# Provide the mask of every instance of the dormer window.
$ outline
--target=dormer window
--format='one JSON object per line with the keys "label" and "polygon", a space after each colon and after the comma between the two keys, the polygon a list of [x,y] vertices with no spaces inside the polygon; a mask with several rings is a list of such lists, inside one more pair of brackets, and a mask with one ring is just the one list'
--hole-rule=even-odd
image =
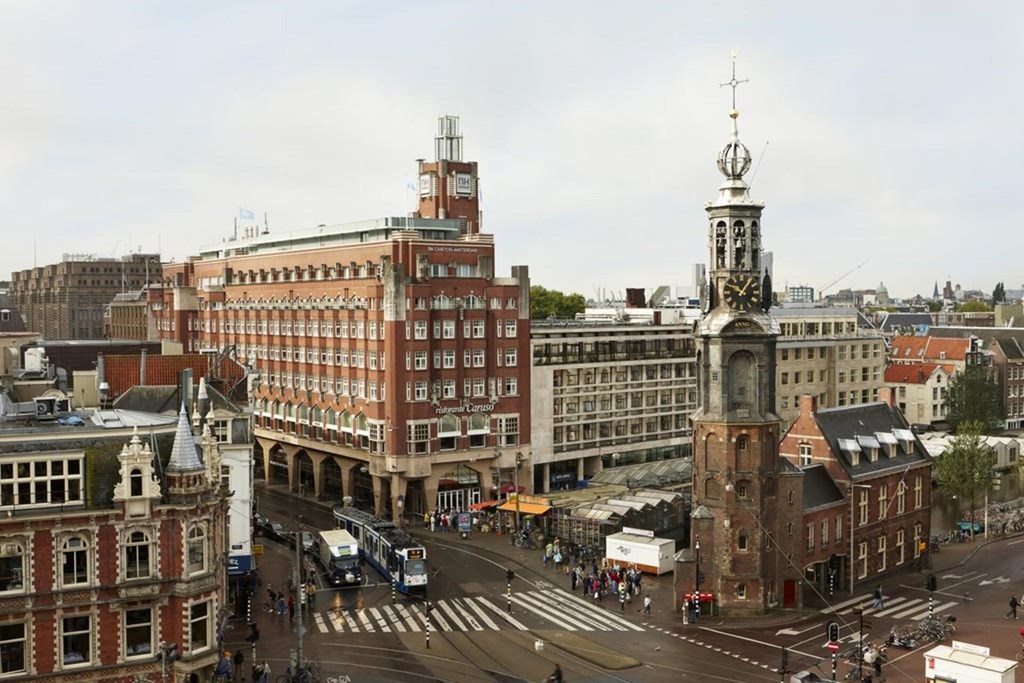
{"label": "dormer window", "polygon": [[143,476],[142,471],[138,468],[133,468],[130,474],[130,496],[135,497],[143,496]]}

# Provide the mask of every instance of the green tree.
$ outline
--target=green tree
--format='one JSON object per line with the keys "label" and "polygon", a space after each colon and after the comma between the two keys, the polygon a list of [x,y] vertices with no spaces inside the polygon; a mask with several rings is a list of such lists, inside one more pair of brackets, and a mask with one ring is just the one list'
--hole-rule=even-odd
{"label": "green tree", "polygon": [[550,317],[563,318],[572,318],[578,313],[582,313],[586,306],[586,301],[582,294],[576,293],[566,294],[556,290],[550,290],[538,285],[531,286],[530,299],[531,319],[545,319]]}
{"label": "green tree", "polygon": [[963,372],[955,376],[950,380],[945,401],[947,408],[947,419],[954,429],[959,429],[963,423],[974,422],[981,424],[985,430],[1002,419],[1002,392],[996,379],[985,367],[977,365],[969,365]]}
{"label": "green tree", "polygon": [[[982,435],[986,425],[981,423],[968,421],[961,424],[957,434],[940,457],[935,461],[933,475],[937,482],[960,499],[969,501],[970,520],[973,520],[977,500],[982,498],[993,488],[993,468],[997,459],[995,450],[984,441]],[[973,524],[970,530],[973,537]]]}
{"label": "green tree", "polygon": [[942,305],[938,302],[930,301],[925,305],[927,305],[929,312],[937,312],[941,311]]}
{"label": "green tree", "polygon": [[1003,282],[998,282],[993,290],[992,301],[993,306],[1006,301],[1005,287]]}
{"label": "green tree", "polygon": [[959,312],[991,312],[993,309],[989,305],[982,301],[969,301],[957,306],[956,311]]}

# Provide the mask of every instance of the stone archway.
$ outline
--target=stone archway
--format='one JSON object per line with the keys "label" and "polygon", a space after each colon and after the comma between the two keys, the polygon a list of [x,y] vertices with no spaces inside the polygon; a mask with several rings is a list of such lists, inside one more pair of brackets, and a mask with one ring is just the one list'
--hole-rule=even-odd
{"label": "stone archway", "polygon": [[374,490],[373,479],[364,463],[357,463],[349,468],[352,484],[351,495],[353,499],[352,505],[364,510],[374,510]]}
{"label": "stone archway", "polygon": [[268,483],[273,484],[283,484],[287,485],[289,481],[289,476],[288,457],[284,449],[278,445],[276,445],[270,449],[269,460],[269,472]]}
{"label": "stone archway", "polygon": [[344,485],[341,468],[336,458],[329,456],[324,460],[322,467],[323,485],[323,497],[329,499],[336,499],[341,502],[346,494],[344,490]]}
{"label": "stone archway", "polygon": [[253,481],[257,481],[261,480],[266,481],[266,469],[264,457],[264,452],[262,443],[258,440],[254,440],[253,449]]}
{"label": "stone archway", "polygon": [[315,491],[315,483],[314,464],[312,459],[308,453],[304,450],[299,450],[295,457],[296,472],[295,485],[298,492],[307,495],[314,495]]}

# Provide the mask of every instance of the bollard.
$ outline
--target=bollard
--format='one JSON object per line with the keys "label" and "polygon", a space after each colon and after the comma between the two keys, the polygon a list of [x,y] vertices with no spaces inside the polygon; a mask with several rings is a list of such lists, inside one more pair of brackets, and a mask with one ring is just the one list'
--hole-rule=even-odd
{"label": "bollard", "polygon": [[396,579],[392,576],[392,583],[391,600],[393,606],[396,601]]}
{"label": "bollard", "polygon": [[510,614],[512,606],[511,583],[509,580],[507,590],[507,610]]}

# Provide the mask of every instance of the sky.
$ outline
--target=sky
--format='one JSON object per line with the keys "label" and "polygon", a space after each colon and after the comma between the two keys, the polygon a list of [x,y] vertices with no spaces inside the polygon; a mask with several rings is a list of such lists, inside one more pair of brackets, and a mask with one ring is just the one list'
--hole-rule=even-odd
{"label": "sky", "polygon": [[60,261],[64,252],[116,256],[141,249],[179,260],[229,235],[241,207],[268,218],[272,232],[406,214],[416,203],[406,187],[418,157],[432,158],[437,115],[460,115],[465,159],[479,162],[484,231],[495,234],[499,275],[520,264],[529,265],[532,283],[593,297],[598,290],[692,284],[692,264],[707,261],[705,206],[722,182],[714,161],[730,134],[730,51],[738,49],[740,136],[758,162],[750,194],[764,204],[763,243],[774,254],[776,290],[791,285],[873,288],[883,281],[891,296],[930,295],[936,280],[989,291],[1001,280],[1008,290],[1024,286],[1021,186],[1022,2],[572,2],[394,1],[201,2],[4,0],[0,5],[0,214],[5,222],[0,274]]}

